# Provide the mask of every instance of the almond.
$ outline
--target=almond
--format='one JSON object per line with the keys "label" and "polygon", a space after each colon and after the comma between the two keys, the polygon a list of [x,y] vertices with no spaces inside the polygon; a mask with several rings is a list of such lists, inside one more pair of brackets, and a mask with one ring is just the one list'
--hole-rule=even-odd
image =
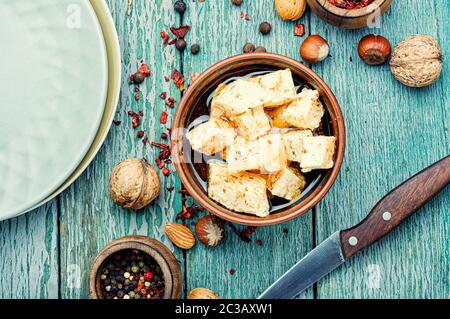
{"label": "almond", "polygon": [[192,248],[195,244],[195,238],[193,234],[190,229],[183,225],[175,223],[165,224],[165,233],[175,246],[184,249],[188,249]]}
{"label": "almond", "polygon": [[192,290],[191,290],[187,297],[187,299],[220,299],[220,297],[218,296],[210,290],[205,288],[196,288]]}
{"label": "almond", "polygon": [[306,8],[306,0],[275,0],[275,7],[277,12],[281,19],[286,20],[290,20],[294,21],[299,19],[304,13]]}

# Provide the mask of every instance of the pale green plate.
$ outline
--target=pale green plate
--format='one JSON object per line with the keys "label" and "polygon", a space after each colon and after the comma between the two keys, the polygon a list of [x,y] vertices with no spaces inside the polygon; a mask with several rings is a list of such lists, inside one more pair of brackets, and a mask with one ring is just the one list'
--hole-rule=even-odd
{"label": "pale green plate", "polygon": [[94,11],[88,0],[22,0],[18,1],[0,0],[0,42],[3,46],[0,55],[0,221],[26,212],[49,196],[72,174],[86,154],[98,131],[106,100],[108,71],[106,49],[101,28]]}

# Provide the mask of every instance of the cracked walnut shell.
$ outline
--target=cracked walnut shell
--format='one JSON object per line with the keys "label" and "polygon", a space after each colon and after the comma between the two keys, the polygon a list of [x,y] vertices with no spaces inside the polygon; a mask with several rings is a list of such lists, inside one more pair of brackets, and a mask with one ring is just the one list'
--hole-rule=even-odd
{"label": "cracked walnut shell", "polygon": [[299,19],[304,13],[306,8],[306,0],[275,0],[275,7],[277,12],[281,19],[286,20],[290,20],[294,21]]}
{"label": "cracked walnut shell", "polygon": [[443,57],[441,49],[436,41],[431,36],[423,35],[413,35],[398,43],[393,53],[390,63],[391,72],[396,79],[405,85],[412,87],[423,87],[431,84],[438,79],[442,68]]}
{"label": "cracked walnut shell", "polygon": [[113,201],[124,208],[135,209],[139,209],[143,208],[152,202],[160,193],[160,180],[156,169],[144,159],[131,158],[120,162],[111,172],[109,184],[110,188],[110,195]]}

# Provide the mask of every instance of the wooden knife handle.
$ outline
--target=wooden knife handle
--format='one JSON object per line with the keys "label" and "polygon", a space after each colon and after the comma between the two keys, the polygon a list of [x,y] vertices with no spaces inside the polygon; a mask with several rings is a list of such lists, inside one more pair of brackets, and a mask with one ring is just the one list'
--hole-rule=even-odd
{"label": "wooden knife handle", "polygon": [[378,202],[365,219],[355,226],[341,232],[341,241],[344,258],[348,259],[356,253],[380,239],[401,223],[427,202],[450,183],[450,156],[447,156],[409,179],[394,189]]}

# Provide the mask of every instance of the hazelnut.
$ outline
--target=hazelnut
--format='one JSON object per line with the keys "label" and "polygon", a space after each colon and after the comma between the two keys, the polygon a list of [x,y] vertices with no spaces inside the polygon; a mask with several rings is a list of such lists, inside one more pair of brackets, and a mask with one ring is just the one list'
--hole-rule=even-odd
{"label": "hazelnut", "polygon": [[275,0],[275,7],[278,14],[281,19],[286,20],[290,20],[295,21],[299,19],[304,13],[306,8],[306,4],[307,0]]}
{"label": "hazelnut", "polygon": [[270,23],[266,22],[262,22],[259,27],[259,31],[264,35],[265,35],[269,34],[271,30],[271,26]]}
{"label": "hazelnut", "polygon": [[443,59],[442,51],[439,45],[431,36],[423,35],[414,35],[405,39],[396,45],[390,61],[390,65],[391,71],[395,79],[408,86],[413,87],[423,87],[431,84],[439,78],[441,72]]}
{"label": "hazelnut", "polygon": [[320,62],[327,58],[329,54],[329,46],[326,40],[320,36],[315,34],[306,38],[303,42],[300,48],[300,54],[303,59],[307,62],[313,64]]}
{"label": "hazelnut", "polygon": [[238,6],[240,6],[242,4],[243,0],[231,0],[232,4]]}
{"label": "hazelnut", "polygon": [[243,53],[251,53],[255,51],[255,46],[251,43],[246,43],[243,48]]}
{"label": "hazelnut", "polygon": [[159,176],[155,168],[144,159],[131,158],[120,162],[120,163],[115,166],[111,173],[109,182],[110,196],[115,203],[125,208],[134,209],[140,209],[151,203],[160,193],[160,181]]}
{"label": "hazelnut", "polygon": [[214,247],[218,245],[222,242],[225,237],[225,232],[222,221],[215,217],[210,215],[208,215],[199,219],[197,223],[195,228],[197,237],[201,243],[205,245],[210,247]]}
{"label": "hazelnut", "polygon": [[358,47],[358,53],[360,57],[366,64],[373,65],[377,65],[382,64],[389,58],[391,51],[391,47],[389,41],[385,37],[372,34],[370,34],[363,37],[360,41]]}

